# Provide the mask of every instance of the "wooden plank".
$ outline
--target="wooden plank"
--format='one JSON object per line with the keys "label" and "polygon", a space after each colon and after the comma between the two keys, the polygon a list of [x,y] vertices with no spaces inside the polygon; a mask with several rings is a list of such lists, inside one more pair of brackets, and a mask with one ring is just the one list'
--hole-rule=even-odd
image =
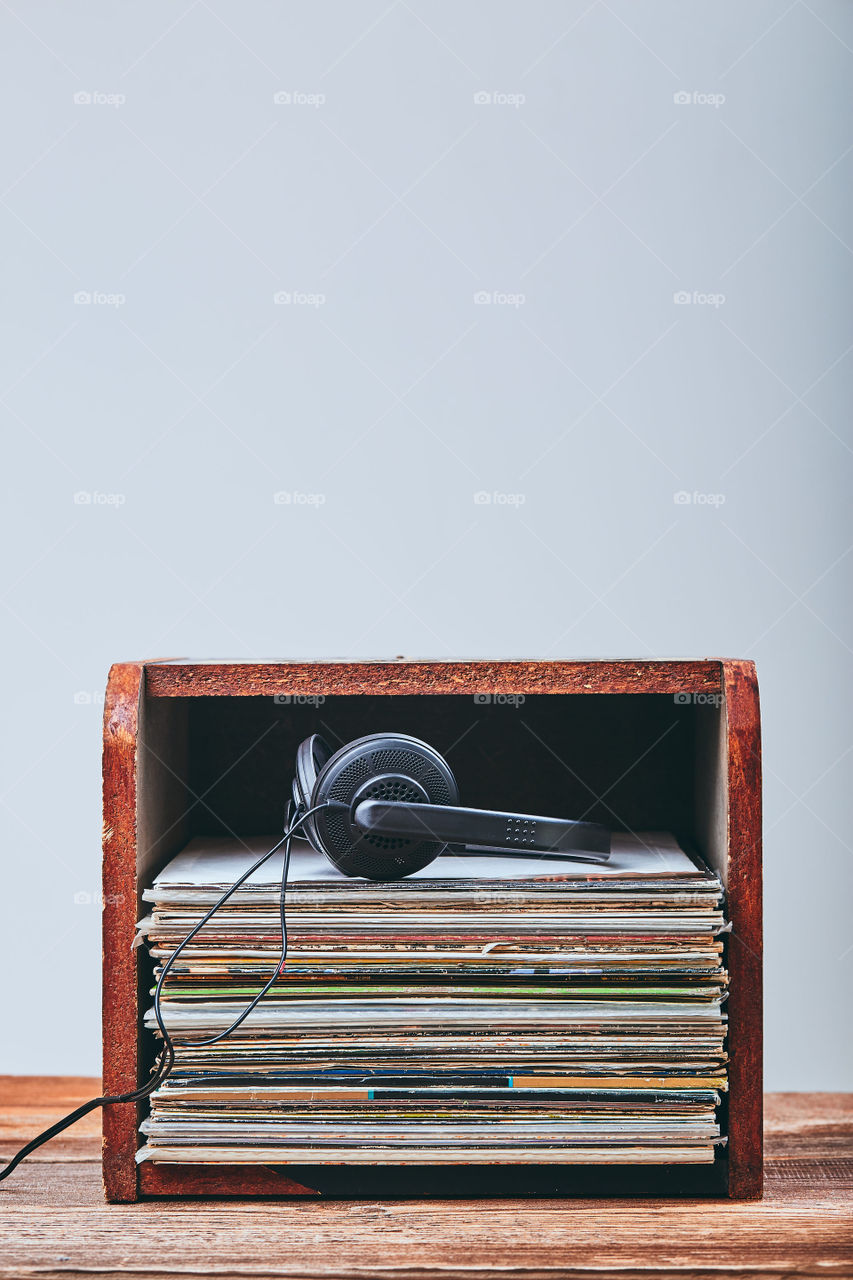
{"label": "wooden plank", "polygon": [[[96,1077],[64,1077],[8,1076],[0,1078],[0,1160],[6,1160],[27,1142],[85,1101],[101,1094],[101,1080]],[[95,1110],[30,1156],[27,1161],[55,1162],[63,1160],[93,1161],[100,1153],[101,1115]],[[12,1185],[13,1174],[9,1183],[0,1184],[0,1188]]]}
{"label": "wooden plank", "polygon": [[[82,1164],[52,1143],[0,1185],[0,1279],[38,1276],[40,1280],[88,1276],[163,1280],[167,1277],[300,1277],[304,1280],[479,1280],[505,1273],[517,1280],[557,1280],[656,1277],[686,1280],[724,1276],[732,1280],[853,1276],[853,1094],[769,1094],[766,1105],[767,1171],[765,1199],[748,1205],[728,1201],[560,1200],[335,1202],[195,1200],[104,1205],[96,1133],[89,1131],[80,1140],[91,1158]],[[98,1090],[97,1081],[0,1078],[0,1148],[8,1154],[34,1119],[51,1121]]]}
{"label": "wooden plank", "polygon": [[[136,864],[136,749],[143,668],[139,662],[112,666],[106,691],[103,730],[103,984],[102,993],[104,1090],[110,1095],[133,1091],[138,1085],[137,1021],[138,1017],[137,966],[132,948],[135,934],[137,897]],[[116,1202],[136,1199],[137,1107],[133,1104],[111,1106],[103,1112],[103,1173],[107,1197]]]}
{"label": "wooden plank", "polygon": [[720,692],[720,660],[672,661],[533,661],[529,662],[433,661],[399,660],[393,661],[335,662],[211,663],[184,661],[145,664],[147,696],[151,697],[204,696],[340,695],[514,693],[539,694]]}
{"label": "wooden plank", "polygon": [[762,1195],[763,1006],[762,995],[762,812],[760,716],[756,672],[752,662],[724,662],[723,678],[728,749],[728,813],[727,824],[728,862],[726,910],[731,926],[726,957],[730,978],[728,1005],[729,1033],[728,1151],[729,1161],[729,1195],[736,1199],[755,1199]]}

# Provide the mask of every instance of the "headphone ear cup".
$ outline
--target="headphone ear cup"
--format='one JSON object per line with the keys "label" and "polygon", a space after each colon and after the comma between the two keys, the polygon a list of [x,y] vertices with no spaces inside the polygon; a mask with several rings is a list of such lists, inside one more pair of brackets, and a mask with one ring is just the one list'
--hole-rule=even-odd
{"label": "headphone ear cup", "polygon": [[[312,799],[318,776],[333,753],[325,739],[320,734],[313,734],[301,742],[297,750],[293,786],[293,797],[297,810],[306,810],[312,807]],[[308,840],[318,851],[322,851],[314,825],[314,821],[311,817],[305,823],[303,829]]]}
{"label": "headphone ear cup", "polygon": [[318,846],[343,873],[378,881],[391,881],[425,868],[445,847],[441,842],[375,834],[361,831],[352,818],[357,804],[368,799],[447,805],[458,804],[458,788],[452,772],[440,754],[426,743],[407,735],[380,733],[360,738],[340,749],[327,760],[316,779],[311,798],[312,806],[332,803],[313,817]]}

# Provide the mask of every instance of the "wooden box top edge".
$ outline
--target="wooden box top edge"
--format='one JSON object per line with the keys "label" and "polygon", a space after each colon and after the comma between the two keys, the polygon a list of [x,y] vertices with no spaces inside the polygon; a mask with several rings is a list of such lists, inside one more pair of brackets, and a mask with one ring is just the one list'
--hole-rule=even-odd
{"label": "wooden box top edge", "polygon": [[726,666],[737,666],[754,681],[754,664],[743,660],[711,659],[658,659],[506,660],[392,658],[380,659],[279,659],[267,661],[171,659],[148,660],[131,664],[118,664],[111,671],[111,681],[132,667],[138,672],[147,697],[306,695],[321,692],[325,695],[425,695],[493,693],[556,694],[656,694],[722,693]]}

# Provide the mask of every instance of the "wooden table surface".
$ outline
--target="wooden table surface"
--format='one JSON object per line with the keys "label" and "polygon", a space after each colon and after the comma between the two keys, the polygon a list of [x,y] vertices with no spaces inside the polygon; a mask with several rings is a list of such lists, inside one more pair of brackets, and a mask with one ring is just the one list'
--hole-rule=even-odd
{"label": "wooden table surface", "polygon": [[[196,1200],[107,1205],[103,1200],[99,1167],[100,1121],[97,1112],[29,1159],[0,1188],[0,1277],[134,1276],[138,1280],[168,1277],[381,1277],[385,1280],[474,1280],[495,1275],[520,1280],[558,1280],[562,1277],[631,1280],[648,1275],[696,1278],[853,1276],[853,1094],[774,1094],[766,1096],[766,1194],[763,1202],[606,1200],[329,1202]],[[0,1157],[8,1158],[24,1141],[99,1090],[97,1080],[76,1078],[0,1077]]]}

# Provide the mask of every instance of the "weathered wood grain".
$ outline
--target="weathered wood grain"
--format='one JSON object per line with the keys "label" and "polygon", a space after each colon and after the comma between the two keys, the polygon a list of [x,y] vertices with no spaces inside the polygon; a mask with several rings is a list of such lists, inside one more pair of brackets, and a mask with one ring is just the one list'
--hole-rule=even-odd
{"label": "weathered wood grain", "polygon": [[[765,1098],[766,1176],[765,1198],[757,1203],[625,1200],[535,1201],[357,1201],[181,1200],[109,1205],[103,1202],[97,1134],[88,1120],[79,1126],[76,1154],[52,1143],[0,1185],[0,1278],[37,1277],[42,1280],[98,1275],[100,1280],[132,1274],[136,1280],[205,1276],[221,1280],[264,1276],[311,1280],[480,1280],[502,1274],[517,1280],[558,1280],[657,1277],[745,1280],[853,1276],[853,1094],[781,1094]],[[0,1150],[8,1155],[23,1137],[100,1090],[98,1081],[0,1078]]]}
{"label": "weathered wood grain", "polygon": [[335,662],[231,663],[180,661],[145,664],[147,697],[202,696],[321,695],[384,694],[447,694],[472,692],[540,694],[720,692],[720,660],[672,661],[427,661],[407,660],[391,661]]}
{"label": "weathered wood grain", "polygon": [[[138,662],[112,666],[106,691],[103,727],[103,984],[102,988],[103,1078],[105,1092],[115,1095],[135,1090],[138,1082],[138,1049],[137,1044],[138,984],[136,960],[132,948],[135,932],[137,897],[137,739],[143,668]],[[137,1181],[134,1159],[137,1143],[138,1110],[135,1104],[112,1106],[103,1112],[103,1176],[110,1198],[119,1202],[136,1199]]]}
{"label": "weathered wood grain", "polygon": [[729,1194],[736,1199],[757,1199],[762,1193],[763,1009],[762,986],[762,807],[760,715],[757,679],[754,663],[742,661],[723,662],[723,689],[726,721],[728,782],[727,791],[727,830],[728,862],[726,912],[731,926],[726,953],[730,979],[728,1006],[729,1092],[728,1096]]}

